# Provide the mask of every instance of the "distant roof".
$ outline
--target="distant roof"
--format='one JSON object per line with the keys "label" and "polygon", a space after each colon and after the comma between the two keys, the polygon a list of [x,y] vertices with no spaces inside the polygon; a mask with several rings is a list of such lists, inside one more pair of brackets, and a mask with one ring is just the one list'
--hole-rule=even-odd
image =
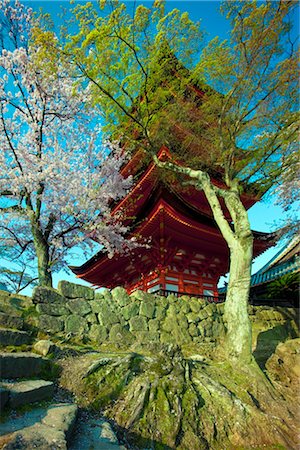
{"label": "distant roof", "polygon": [[256,286],[276,279],[288,273],[296,272],[300,272],[300,237],[295,237],[290,243],[290,244],[284,247],[264,266],[255,274],[251,278],[251,286]]}

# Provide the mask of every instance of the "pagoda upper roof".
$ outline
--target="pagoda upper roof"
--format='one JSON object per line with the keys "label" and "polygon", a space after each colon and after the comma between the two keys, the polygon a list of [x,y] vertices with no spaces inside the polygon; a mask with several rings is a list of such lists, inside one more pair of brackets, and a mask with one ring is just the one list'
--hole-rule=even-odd
{"label": "pagoda upper roof", "polygon": [[[144,164],[143,159],[145,156],[143,150],[138,150],[123,168],[121,172],[124,177],[131,175],[135,178],[134,186],[127,195],[121,201],[116,204],[112,210],[112,215],[122,212],[122,219],[125,225],[130,225],[134,217],[138,216],[151,194],[156,189],[158,185],[163,184],[177,197],[192,210],[205,216],[212,217],[212,212],[205,195],[203,191],[197,189],[192,186],[183,186],[181,181],[178,181],[175,176],[165,172],[162,177],[162,170],[152,161],[148,162],[148,166],[142,170]],[[244,193],[241,197],[244,206],[248,209],[256,203],[258,197]],[[170,152],[167,147],[162,146],[157,155],[158,159],[161,161],[173,160]],[[220,188],[226,188],[221,180],[216,178],[211,177],[213,184]],[[225,215],[229,220],[230,216],[222,199],[220,200]],[[186,177],[187,181],[190,178]]]}

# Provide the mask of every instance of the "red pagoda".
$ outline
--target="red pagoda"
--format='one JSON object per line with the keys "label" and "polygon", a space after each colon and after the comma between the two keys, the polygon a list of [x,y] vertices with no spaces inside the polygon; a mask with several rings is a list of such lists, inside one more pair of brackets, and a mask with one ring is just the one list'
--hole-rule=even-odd
{"label": "red pagoda", "polygon": [[[136,248],[129,254],[117,254],[110,260],[105,252],[99,252],[80,267],[72,267],[72,271],[79,277],[99,287],[113,288],[117,286],[124,286],[129,293],[137,289],[149,292],[165,292],[184,293],[205,296],[218,297],[217,285],[220,276],[226,274],[229,268],[229,253],[227,245],[212,216],[211,210],[204,194],[192,187],[184,187],[179,182],[165,176],[161,177],[161,170],[152,162],[142,169],[142,152],[138,151],[122,169],[123,176],[133,175],[135,182],[133,187],[126,197],[116,204],[112,211],[113,215],[122,213],[123,221],[130,229],[129,236],[145,239],[150,245]],[[258,255],[272,245],[267,234],[254,231],[254,256]],[[242,200],[247,210],[258,200],[252,195],[243,194]],[[159,159],[163,161],[171,157],[168,149],[162,146],[158,154]],[[219,180],[213,180],[216,185],[223,186]]]}

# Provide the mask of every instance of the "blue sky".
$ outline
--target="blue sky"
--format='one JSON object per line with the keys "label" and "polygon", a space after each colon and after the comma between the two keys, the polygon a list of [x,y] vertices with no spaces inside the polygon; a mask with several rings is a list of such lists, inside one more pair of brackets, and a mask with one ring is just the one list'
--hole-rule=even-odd
{"label": "blue sky", "polygon": [[[190,16],[193,20],[201,20],[203,29],[207,32],[207,41],[216,36],[225,39],[228,37],[229,25],[225,18],[219,13],[220,4],[219,0],[202,1],[196,0],[179,2],[175,1],[167,0],[166,5],[168,10],[175,8],[189,12]],[[279,207],[274,204],[276,200],[274,196],[269,195],[267,199],[259,202],[250,209],[249,214],[252,229],[267,232],[275,229],[277,224],[286,217],[286,213]],[[34,1],[28,0],[23,2],[37,12],[41,7],[46,12],[50,13],[55,20],[55,25],[59,26],[63,22],[59,15],[63,8],[69,8],[69,2],[60,0],[44,1]],[[255,260],[253,266],[253,273],[263,266],[278,250],[281,244],[269,250]],[[75,282],[76,278],[70,273],[59,273],[54,276],[54,285],[60,279],[68,279]],[[80,265],[85,261],[79,253],[76,261],[73,260],[69,262],[74,265]],[[150,3],[150,1],[145,0],[137,3]],[[133,1],[127,1],[129,8]]]}

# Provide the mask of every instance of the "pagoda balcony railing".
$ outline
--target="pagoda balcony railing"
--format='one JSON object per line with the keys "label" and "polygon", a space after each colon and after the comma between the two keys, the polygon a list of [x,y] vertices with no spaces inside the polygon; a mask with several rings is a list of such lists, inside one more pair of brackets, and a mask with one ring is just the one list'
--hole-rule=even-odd
{"label": "pagoda balcony railing", "polygon": [[160,295],[166,297],[170,295],[174,295],[176,297],[186,296],[193,297],[205,300],[211,303],[221,303],[225,301],[225,295],[214,296],[201,294],[198,294],[183,292],[174,291],[165,289],[160,289],[155,292],[152,293],[155,294]]}

